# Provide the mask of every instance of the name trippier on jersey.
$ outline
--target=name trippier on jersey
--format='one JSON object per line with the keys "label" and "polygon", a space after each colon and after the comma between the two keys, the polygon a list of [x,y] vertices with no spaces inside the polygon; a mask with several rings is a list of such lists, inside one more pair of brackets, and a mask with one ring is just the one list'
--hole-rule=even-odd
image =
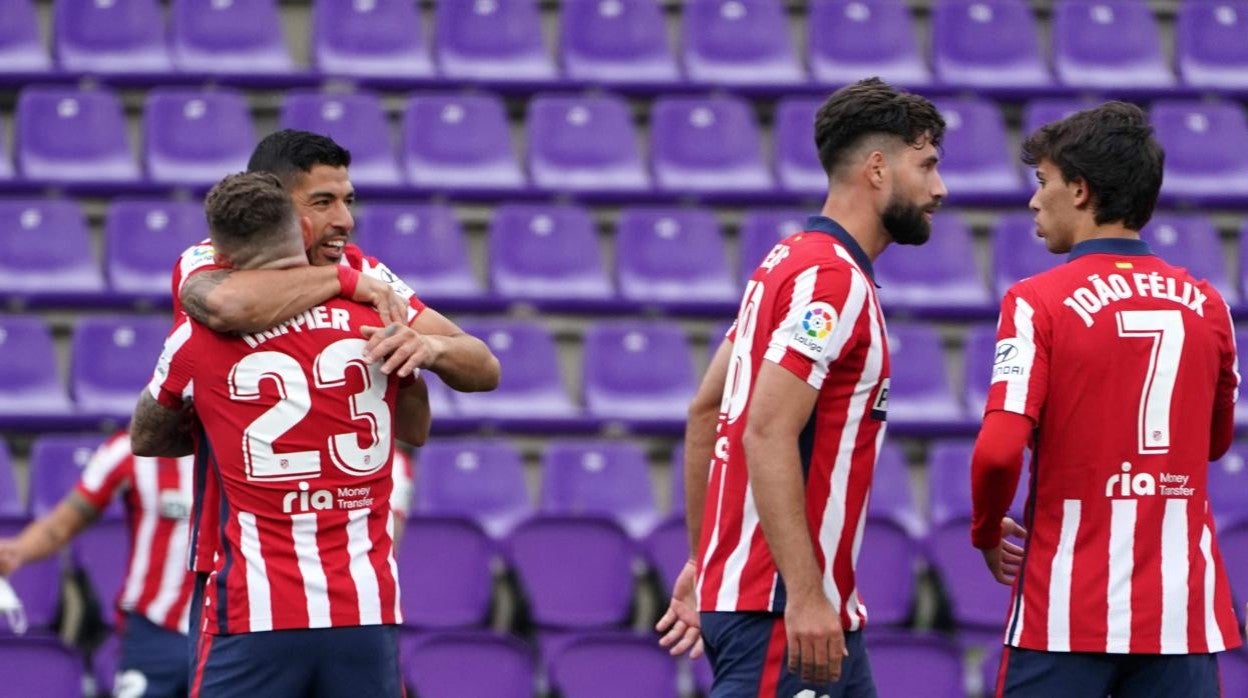
{"label": "name trippier on jersey", "polygon": [[1190,497],[1196,493],[1195,488],[1186,486],[1192,476],[1188,474],[1160,473],[1155,479],[1152,474],[1145,472],[1133,474],[1131,462],[1123,462],[1120,467],[1121,473],[1108,477],[1105,488],[1105,497],[1151,496]]}
{"label": "name trippier on jersey", "polygon": [[327,308],[323,306],[316,306],[304,312],[267,330],[252,334],[243,334],[242,338],[250,348],[255,348],[272,338],[293,332],[301,332],[307,330],[332,329],[350,332],[349,322],[350,314],[345,308]]}
{"label": "name trippier on jersey", "polygon": [[1108,274],[1103,280],[1099,274],[1088,275],[1088,285],[1079,287],[1063,300],[1063,304],[1073,310],[1083,321],[1088,328],[1094,324],[1096,314],[1116,302],[1137,296],[1168,300],[1187,307],[1204,318],[1204,304],[1208,297],[1189,281],[1180,281],[1157,272],[1145,273],[1137,272],[1129,275],[1117,274]]}

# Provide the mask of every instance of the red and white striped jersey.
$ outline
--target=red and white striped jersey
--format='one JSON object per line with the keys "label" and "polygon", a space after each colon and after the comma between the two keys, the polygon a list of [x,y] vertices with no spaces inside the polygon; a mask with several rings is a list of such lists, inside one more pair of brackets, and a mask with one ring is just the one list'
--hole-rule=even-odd
{"label": "red and white striped jersey", "polygon": [[194,578],[186,569],[189,517],[191,502],[191,458],[155,458],[137,457],[132,454],[129,434],[122,432],[111,437],[91,456],[76,486],[77,493],[102,512],[116,495],[123,496],[130,539],[129,557],[124,584],[116,600],[118,612],[137,612],[162,628],[187,633],[188,611]]}
{"label": "red and white striped jersey", "polygon": [[[426,306],[409,286],[377,258],[365,255],[357,245],[349,243],[344,246],[341,262],[362,273],[387,283],[397,293],[408,300],[410,306],[407,319],[409,325]],[[185,313],[180,298],[181,289],[186,279],[197,273],[228,268],[217,263],[215,250],[210,239],[205,239],[183,251],[172,270],[171,285],[173,301],[173,312],[175,320]]]}
{"label": "red and white striped jersey", "polygon": [[1207,468],[1214,407],[1229,408],[1236,399],[1239,378],[1231,319],[1226,303],[1212,286],[1152,255],[1140,240],[1098,239],[1077,244],[1066,264],[1013,285],[1003,300],[987,411],[1004,410],[1026,415],[1037,424],[1025,528],[1029,530],[1023,566],[1015,584],[1006,635],[1008,645],[1037,650],[1111,653],[1172,654],[1216,652],[1241,644],[1207,497]]}
{"label": "red and white striped jersey", "polygon": [[855,579],[855,565],[861,543],[874,466],[884,436],[889,364],[885,323],[877,299],[870,260],[840,226],[826,217],[811,217],[805,230],[778,243],[749,280],[735,325],[733,353],[718,422],[718,437],[710,470],[699,557],[699,604],[702,611],[784,611],[786,590],[764,539],[749,481],[742,440],[746,427],[750,401],[758,369],[765,360],[778,364],[820,391],[811,418],[800,440],[808,527],[823,574],[824,590],[847,630],[861,629],[868,616]]}
{"label": "red and white striped jersey", "polygon": [[149,390],[165,407],[177,407],[191,393],[203,430],[196,454],[204,479],[216,482],[217,494],[196,503],[196,508],[214,508],[218,547],[205,592],[204,631],[213,634],[397,623],[401,621],[391,513],[393,421],[398,382],[381,373],[380,364],[364,365],[360,326],[380,324],[375,310],[343,299],[332,299],[272,329],[257,334],[227,335],[215,333],[193,321],[182,323],[168,339]]}

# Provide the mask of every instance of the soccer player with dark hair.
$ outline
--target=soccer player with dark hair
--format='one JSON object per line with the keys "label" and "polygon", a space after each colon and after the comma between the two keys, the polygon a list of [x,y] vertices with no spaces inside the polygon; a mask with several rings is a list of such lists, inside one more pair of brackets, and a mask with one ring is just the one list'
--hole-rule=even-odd
{"label": "soccer player with dark hair", "polygon": [[[196,483],[215,482],[213,494],[196,491],[191,526],[203,531],[203,511],[216,510],[209,534],[217,537],[211,572],[204,581],[202,617],[191,681],[191,696],[257,695],[402,696],[397,650],[397,624],[401,622],[390,501],[395,436],[419,445],[427,438],[430,417],[422,379],[385,373],[380,364],[364,362],[365,337],[396,332],[402,323],[384,326],[376,310],[345,299],[332,298],[282,323],[255,333],[221,335],[191,318],[179,324],[167,340],[150,386],[140,397],[130,429],[135,453],[157,454],[184,448],[178,429],[186,399],[193,399],[198,420]],[[308,218],[298,218],[276,174],[248,173],[226,177],[209,193],[205,205],[214,247],[235,269],[273,270],[307,266],[304,238],[310,229]]]}
{"label": "soccer player with dark hair", "polygon": [[[1069,255],[1065,264],[1014,284],[1003,298],[989,396],[972,463],[973,524],[970,538],[996,579],[1013,587],[995,696],[1121,698],[1156,696],[1216,697],[1220,694],[1216,653],[1241,645],[1208,501],[1208,461],[1221,457],[1229,447],[1239,379],[1230,309],[1212,285],[1156,257],[1138,235],[1151,216],[1161,186],[1164,155],[1142,110],[1131,104],[1111,102],[1039,128],[1023,144],[1023,161],[1035,168],[1038,187],[1030,202],[1038,234],[1052,253]],[[1024,527],[1004,517],[1018,484],[1027,447],[1032,453]],[[1025,537],[1022,547],[1005,538]]]}
{"label": "soccer player with dark hair", "polygon": [[671,604],[657,626],[672,653],[699,652],[703,641],[714,670],[713,698],[744,696],[875,696],[875,689],[861,634],[867,615],[854,575],[875,463],[884,434],[889,374],[887,335],[874,284],[872,263],[890,243],[923,244],[930,234],[930,217],[947,193],[936,166],[945,123],[930,101],[871,78],[834,92],[815,117],[814,138],[830,184],[821,215],[810,217],[805,229],[779,242],[749,279],[734,326],[716,352],[690,408],[685,438],[686,516],[693,556],[678,576]]}

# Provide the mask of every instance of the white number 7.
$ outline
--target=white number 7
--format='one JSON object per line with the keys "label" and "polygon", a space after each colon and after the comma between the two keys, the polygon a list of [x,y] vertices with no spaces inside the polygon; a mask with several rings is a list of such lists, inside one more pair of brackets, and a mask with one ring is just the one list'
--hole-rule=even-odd
{"label": "white number 7", "polygon": [[1152,340],[1150,363],[1144,379],[1139,405],[1137,446],[1139,454],[1160,454],[1169,452],[1171,402],[1183,349],[1185,334],[1181,310],[1129,310],[1116,313],[1118,335],[1127,338],[1144,338]]}

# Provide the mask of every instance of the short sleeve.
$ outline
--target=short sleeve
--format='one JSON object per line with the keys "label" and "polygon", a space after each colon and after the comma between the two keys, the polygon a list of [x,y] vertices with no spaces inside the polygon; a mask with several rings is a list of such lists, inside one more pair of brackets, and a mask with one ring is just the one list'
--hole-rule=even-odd
{"label": "short sleeve", "polygon": [[392,487],[390,501],[391,509],[405,519],[410,513],[413,494],[413,484],[411,459],[400,449],[395,447],[392,462]]}
{"label": "short sleeve", "polygon": [[360,272],[382,281],[388,285],[399,295],[408,301],[409,307],[407,318],[409,324],[428,306],[415,294],[414,290],[384,264],[374,257],[362,257]]}
{"label": "short sleeve", "polygon": [[191,396],[193,390],[192,381],[194,344],[194,322],[188,318],[182,318],[175,326],[166,339],[152,377],[148,385],[148,392],[159,404],[171,409],[178,409],[186,398]]}
{"label": "short sleeve", "polygon": [[1000,410],[1022,414],[1038,422],[1047,392],[1051,350],[1049,339],[1051,332],[1048,317],[1026,287],[1017,284],[1008,291],[1002,301],[990,385],[984,413]]}
{"label": "short sleeve", "polygon": [[201,272],[226,268],[216,263],[216,252],[210,241],[204,240],[184,250],[175,264],[172,273],[172,293],[176,303],[180,296],[182,288],[187,278]]}
{"label": "short sleeve", "polygon": [[[778,364],[817,389],[821,388],[830,366],[858,341],[859,320],[871,301],[865,276],[845,263],[832,263],[808,267],[793,277],[791,287],[786,283],[772,299],[772,317],[780,319],[774,328],[749,328],[750,338],[756,330],[771,332],[764,359]],[[747,334],[738,326],[737,335]]]}
{"label": "short sleeve", "polygon": [[120,434],[108,440],[95,451],[86,465],[75,488],[79,494],[98,510],[104,510],[117,492],[128,487],[133,478],[133,458],[129,436],[125,434]]}

